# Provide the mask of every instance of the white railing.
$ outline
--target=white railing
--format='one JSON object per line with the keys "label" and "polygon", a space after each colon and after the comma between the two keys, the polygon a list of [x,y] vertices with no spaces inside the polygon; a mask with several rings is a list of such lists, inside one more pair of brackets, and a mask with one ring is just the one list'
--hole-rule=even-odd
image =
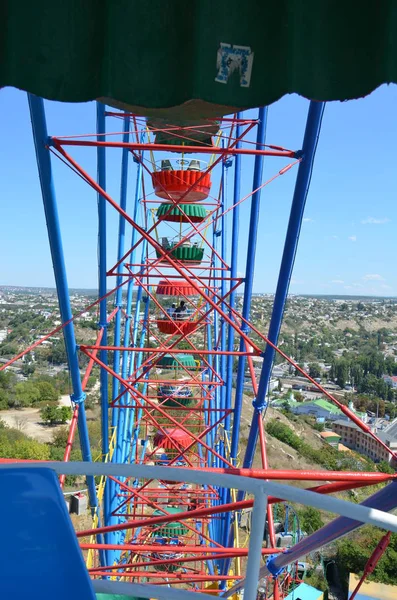
{"label": "white railing", "polygon": [[[247,566],[245,575],[244,600],[255,600],[257,592],[268,496],[272,496],[290,502],[294,502],[338,514],[356,521],[373,525],[397,533],[397,517],[377,509],[355,504],[329,496],[319,494],[294,487],[258,479],[212,472],[197,471],[187,468],[162,467],[147,465],[132,465],[105,463],[92,463],[76,462],[72,463],[51,462],[45,463],[1,464],[0,469],[46,467],[54,470],[57,474],[74,475],[90,475],[143,478],[148,479],[164,479],[201,485],[217,486],[235,490],[240,490],[253,495],[254,500]],[[92,580],[95,592],[154,598],[162,600],[197,600],[198,596],[196,592],[148,584],[142,584],[103,580]],[[200,600],[214,600],[212,595],[199,593]]]}

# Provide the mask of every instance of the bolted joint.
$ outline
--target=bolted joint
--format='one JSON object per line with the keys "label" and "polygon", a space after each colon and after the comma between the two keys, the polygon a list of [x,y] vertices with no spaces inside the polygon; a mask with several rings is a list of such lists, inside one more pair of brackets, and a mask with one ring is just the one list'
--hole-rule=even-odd
{"label": "bolted joint", "polygon": [[303,150],[297,150],[296,152],[295,150],[294,157],[298,159],[303,159],[305,155],[304,154]]}
{"label": "bolted joint", "polygon": [[108,324],[106,320],[104,323],[100,322],[98,322],[98,329],[107,329]]}
{"label": "bolted joint", "polygon": [[266,567],[273,577],[273,578],[277,578],[284,570],[285,569],[284,567],[278,568],[275,566],[274,562],[278,555],[276,554],[272,554],[274,555],[270,555],[266,563]]}
{"label": "bolted joint", "polygon": [[222,231],[220,230],[216,230],[214,234],[217,238],[218,237],[221,235]]}
{"label": "bolted joint", "polygon": [[267,408],[268,404],[267,400],[266,402],[262,404],[258,404],[257,402],[257,398],[256,398],[252,401],[252,405],[256,410],[257,412],[261,413]]}
{"label": "bolted joint", "polygon": [[80,404],[85,401],[86,397],[86,395],[83,391],[78,397],[75,393],[70,396],[71,400],[74,404]]}
{"label": "bolted joint", "polygon": [[224,159],[223,163],[225,168],[228,168],[232,166],[233,162],[233,161],[232,157],[228,157]]}

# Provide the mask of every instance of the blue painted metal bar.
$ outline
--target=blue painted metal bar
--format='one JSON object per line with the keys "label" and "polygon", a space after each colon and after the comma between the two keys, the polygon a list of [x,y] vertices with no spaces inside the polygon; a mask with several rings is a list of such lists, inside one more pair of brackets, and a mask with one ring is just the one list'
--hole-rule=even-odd
{"label": "blue painted metal bar", "polygon": [[[147,326],[149,317],[150,301],[150,297],[146,296],[143,300],[145,304],[144,314],[140,338],[140,347],[145,347],[145,338],[147,330]],[[132,448],[131,457],[134,457],[136,453],[136,445],[137,445],[141,419],[143,413],[143,409],[139,408],[137,412],[137,416],[132,425],[133,425],[134,429],[133,434],[133,441]],[[138,369],[140,368],[144,354],[141,352],[139,352],[136,358],[136,363],[135,368]],[[147,394],[147,388],[148,384],[144,382],[143,394]],[[149,375],[149,371],[145,376],[146,380]],[[147,290],[150,291],[150,286]],[[134,408],[134,414],[136,412]]]}
{"label": "blue painted metal bar", "polygon": [[[98,201],[98,291],[99,297],[102,298],[107,293],[106,268],[106,199],[98,193],[97,203]],[[102,453],[104,459],[109,450],[108,398],[108,375],[105,369],[101,369],[100,375],[101,391],[101,409],[102,437]],[[106,156],[104,147],[97,147],[97,180],[102,189],[106,190]],[[105,122],[105,106],[97,101],[96,105],[97,121],[97,140],[102,142],[105,138],[104,133],[106,129]],[[105,299],[99,303],[99,326],[103,328],[103,335],[101,345],[107,345],[107,300]],[[107,351],[101,349],[100,354],[100,360],[107,365]],[[105,511],[105,520],[108,515],[107,511]]]}
{"label": "blue painted metal bar", "polygon": [[[240,206],[238,203],[240,199],[241,163],[241,155],[237,154],[235,157],[234,174],[233,205],[233,212],[231,243],[231,254],[230,273],[232,280],[230,283],[230,290],[235,284],[234,280],[237,276],[238,241],[239,235],[239,222]],[[234,357],[229,355],[227,361],[226,392],[226,402],[228,407],[231,407],[232,403],[233,368],[234,364]],[[227,348],[230,353],[234,350],[235,329],[229,324],[228,333],[228,343]],[[235,309],[236,291],[231,291],[229,297],[230,308],[229,317],[233,318],[233,310]],[[227,416],[225,422],[225,428],[228,433],[230,429],[230,416]],[[236,125],[236,138],[238,139],[241,135],[241,124]],[[243,113],[238,113],[236,118],[243,119]],[[237,148],[241,147],[241,140],[236,145]]]}
{"label": "blue painted metal bar", "polygon": [[[226,228],[226,216],[223,214],[226,209],[225,187],[226,167],[225,161],[223,158],[222,163],[221,188],[221,203],[220,210],[222,215],[220,220],[221,246],[221,258],[227,265],[226,248],[227,235]],[[219,320],[220,322],[220,348],[223,353],[226,349],[226,322],[222,315]],[[222,354],[220,358],[220,375],[225,382],[226,376],[226,355]],[[224,409],[226,405],[226,387],[222,386],[220,389],[220,406]],[[220,289],[221,297],[224,298],[226,294],[226,283],[224,271],[220,271],[222,274],[222,278],[220,284]],[[221,306],[222,310],[225,311],[225,305],[222,301]],[[222,140],[222,147],[225,146],[224,140]],[[219,261],[219,266],[221,266],[221,261]],[[223,456],[223,451],[221,453]]]}
{"label": "blue painted metal bar", "polygon": [[[76,342],[73,322],[67,322],[72,319],[72,315],[60,227],[55,190],[52,172],[50,155],[46,147],[48,140],[48,134],[43,99],[28,93],[28,98],[31,120],[44,207],[50,247],[62,322],[68,324],[64,326],[63,332],[73,391],[71,398],[73,402],[79,404],[78,428],[83,460],[88,461],[92,460],[84,403],[85,395],[82,389]],[[87,477],[87,483],[91,507],[97,507],[97,498],[94,477]]]}
{"label": "blue painted metal bar", "polygon": [[[131,279],[128,284],[127,289],[126,314],[124,334],[124,347],[128,347],[130,343],[130,325],[132,317],[132,308],[133,294],[135,287],[135,280]],[[132,425],[130,425],[133,416],[130,409],[127,413],[124,423],[122,453],[122,462],[127,462],[127,452],[128,444],[132,434]],[[138,163],[133,212],[133,221],[137,222],[139,204],[142,188],[142,173],[143,167],[142,162]],[[122,361],[122,377],[124,380],[127,376],[127,372],[132,372],[128,365],[132,365],[132,353],[123,352]],[[131,238],[131,248],[135,246],[136,231],[133,227]],[[130,253],[130,262],[134,264],[136,248]],[[126,395],[123,395],[122,402],[126,402]],[[143,244],[142,254],[145,247],[145,242]],[[143,135],[140,141],[144,141]]]}
{"label": "blue painted metal bar", "polygon": [[[242,315],[244,319],[249,320],[253,285],[257,236],[261,191],[259,188],[261,184],[264,159],[262,155],[256,155],[255,158],[253,184],[254,191],[252,196],[247,253],[245,282]],[[231,446],[231,456],[232,460],[236,460],[238,448],[240,425],[242,401],[245,374],[246,360],[246,356],[240,356],[238,364],[232,437]],[[258,117],[259,121],[257,134],[256,147],[261,148],[265,142],[267,119],[267,107],[263,107],[259,109]],[[241,338],[239,350],[242,352],[245,351],[245,341]],[[241,328],[243,332],[248,332],[249,327],[243,322]]]}
{"label": "blue painted metal bar", "polygon": [[[276,576],[281,573],[286,566],[315,551],[322,547],[327,545],[361,526],[362,523],[346,517],[338,517],[311,535],[296,544],[281,554],[269,558],[267,562],[266,566],[272,575]],[[397,483],[393,482],[388,485],[365,500],[361,505],[389,512],[397,507]]]}
{"label": "blue painted metal bar", "polygon": [[[269,340],[277,345],[280,330],[297,248],[306,200],[310,184],[311,176],[321,125],[325,104],[311,101],[309,108],[302,150],[303,154],[303,159],[299,166],[292,203],[290,215],[278,281],[268,335]],[[266,408],[266,396],[270,379],[275,352],[273,348],[267,346],[263,355],[264,357],[258,389],[257,397],[254,402],[254,411],[243,466],[247,467],[251,465],[254,456],[258,435],[258,414]]]}
{"label": "blue painted metal bar", "polygon": [[[113,414],[117,413],[116,419],[112,419],[117,425],[115,452],[115,461],[118,463],[122,462],[122,452],[124,425],[127,409],[118,408]],[[129,153],[128,148],[123,148],[122,153],[120,195],[120,206],[125,212],[127,204],[128,164]],[[116,314],[115,318],[114,339],[114,345],[119,348],[121,337],[121,325],[123,293],[123,288],[119,287],[116,292],[115,301],[115,306],[119,309]],[[126,223],[125,219],[120,213],[119,222],[117,260],[121,260],[124,254],[125,231]],[[124,117],[123,124],[123,143],[128,143],[129,139],[130,117]],[[119,373],[120,367],[120,351],[115,349],[113,359],[113,369],[115,373]],[[114,401],[118,395],[120,387],[118,378],[113,377],[112,382],[112,400]],[[124,268],[124,264],[120,263],[117,270],[116,285],[120,287],[123,279],[122,275]],[[124,394],[119,401],[122,405],[125,395]]]}
{"label": "blue painted metal bar", "polygon": [[[228,165],[230,165],[230,160],[222,159],[221,190],[221,208],[221,257],[225,264],[227,264],[227,219],[224,213],[227,207],[226,204],[227,200],[225,190],[227,171]],[[227,344],[226,333],[227,329],[225,319],[221,315],[220,322],[220,347],[222,352],[226,351]],[[220,389],[220,408],[224,411],[228,406],[228,398],[226,392],[226,385],[222,385]],[[226,359],[226,355],[222,354],[220,358],[220,374],[223,381],[226,382],[226,368],[227,364]],[[223,299],[226,295],[226,288],[225,271],[220,271],[221,275],[220,292]],[[226,503],[229,491],[225,487],[220,490],[220,503]],[[226,514],[220,515],[219,522],[222,532],[220,537],[224,537],[224,531]],[[221,455],[226,457],[226,450],[227,446],[224,440],[221,440],[219,449]],[[226,305],[223,301],[221,305],[222,311],[226,311]],[[224,420],[223,425],[225,432],[227,436],[226,424]],[[224,148],[224,140],[222,140],[222,145]]]}
{"label": "blue painted metal bar", "polygon": [[[263,155],[256,155],[255,157],[250,217],[245,279],[242,315],[244,319],[249,320],[253,285],[258,224],[261,192],[259,188],[261,184],[264,159]],[[243,392],[245,377],[246,357],[240,354],[238,363],[232,433],[231,446],[231,463],[236,462],[238,451]],[[258,113],[258,125],[256,143],[256,148],[262,148],[265,143],[268,107],[261,107]],[[232,544],[231,514],[229,511],[226,515],[223,536],[223,542],[224,546]],[[224,560],[222,566],[222,572],[227,574],[230,564],[230,560]],[[245,341],[241,337],[239,347],[240,353],[245,351]],[[246,334],[249,329],[243,321],[241,328]],[[228,491],[226,500],[230,501],[230,491]],[[237,192],[235,180],[235,193]]]}
{"label": "blue painted metal bar", "polygon": [[[106,199],[98,193],[97,197],[98,209],[98,297],[103,298],[107,292],[106,261],[107,245],[106,240]],[[101,368],[100,373],[101,407],[102,461],[106,458],[109,452],[108,382],[108,374],[106,370]],[[114,498],[115,486],[111,480],[107,480],[105,485],[103,513],[105,525],[115,524],[118,519],[111,516],[112,508],[112,498]],[[97,147],[97,181],[103,190],[106,190],[106,149],[102,147]],[[96,114],[97,140],[102,142],[105,138],[104,134],[106,130],[105,119],[105,105],[96,102]],[[99,302],[99,327],[103,327],[102,345],[107,346],[107,299],[105,298]],[[115,555],[114,551],[107,550],[107,564],[113,564]],[[107,350],[100,350],[99,355],[101,361],[107,366]],[[105,538],[106,543],[112,544],[116,537],[113,533],[106,533]]]}

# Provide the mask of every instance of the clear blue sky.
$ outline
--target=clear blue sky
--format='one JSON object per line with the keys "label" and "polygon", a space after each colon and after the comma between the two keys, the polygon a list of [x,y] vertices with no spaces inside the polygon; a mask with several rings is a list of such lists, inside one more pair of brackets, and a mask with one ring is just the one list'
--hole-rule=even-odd
{"label": "clear blue sky", "polygon": [[[383,86],[367,98],[344,103],[329,103],[326,108],[290,293],[397,295],[397,272],[395,268],[397,249],[395,230],[397,222],[396,183],[397,133],[397,86]],[[1,166],[0,189],[2,202],[0,246],[1,258],[0,285],[54,286],[54,282],[30,126],[26,94],[7,88],[0,93]],[[97,222],[95,193],[65,166],[55,159],[54,169],[70,287],[96,287]],[[292,170],[265,188],[262,194],[260,228],[255,276],[255,292],[274,292],[293,190],[296,170]],[[308,102],[296,96],[288,96],[269,108],[267,142],[298,150],[301,145]],[[46,102],[49,134],[68,135],[90,133],[95,130],[95,107],[93,103],[75,105]],[[108,153],[108,189],[117,198],[119,188],[120,150]],[[239,253],[239,272],[244,273],[249,206],[247,201],[241,211],[241,241]],[[90,173],[95,175],[95,154],[94,150],[76,149],[72,153]],[[109,264],[114,260],[118,217],[109,208]],[[264,175],[266,180],[285,165],[285,161],[267,158]],[[252,165],[249,160],[243,171],[242,194],[248,193],[252,180]],[[135,166],[131,163],[131,193]],[[119,130],[118,121],[114,121],[113,130]],[[233,190],[230,173],[229,194]]]}

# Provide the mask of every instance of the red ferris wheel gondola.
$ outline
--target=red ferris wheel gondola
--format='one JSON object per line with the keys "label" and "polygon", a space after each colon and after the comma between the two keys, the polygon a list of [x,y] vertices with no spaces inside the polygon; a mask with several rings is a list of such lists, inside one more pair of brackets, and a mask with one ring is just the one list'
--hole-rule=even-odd
{"label": "red ferris wheel gondola", "polygon": [[[191,160],[179,159],[176,162],[176,169],[173,168],[171,160],[161,160],[161,170],[154,171],[152,174],[152,183],[156,196],[165,199],[171,199],[176,200],[183,199],[184,202],[195,202],[203,200],[208,197],[211,187],[211,177],[209,172],[205,170],[201,170],[202,161],[194,159]],[[202,164],[206,167],[205,163]]]}

